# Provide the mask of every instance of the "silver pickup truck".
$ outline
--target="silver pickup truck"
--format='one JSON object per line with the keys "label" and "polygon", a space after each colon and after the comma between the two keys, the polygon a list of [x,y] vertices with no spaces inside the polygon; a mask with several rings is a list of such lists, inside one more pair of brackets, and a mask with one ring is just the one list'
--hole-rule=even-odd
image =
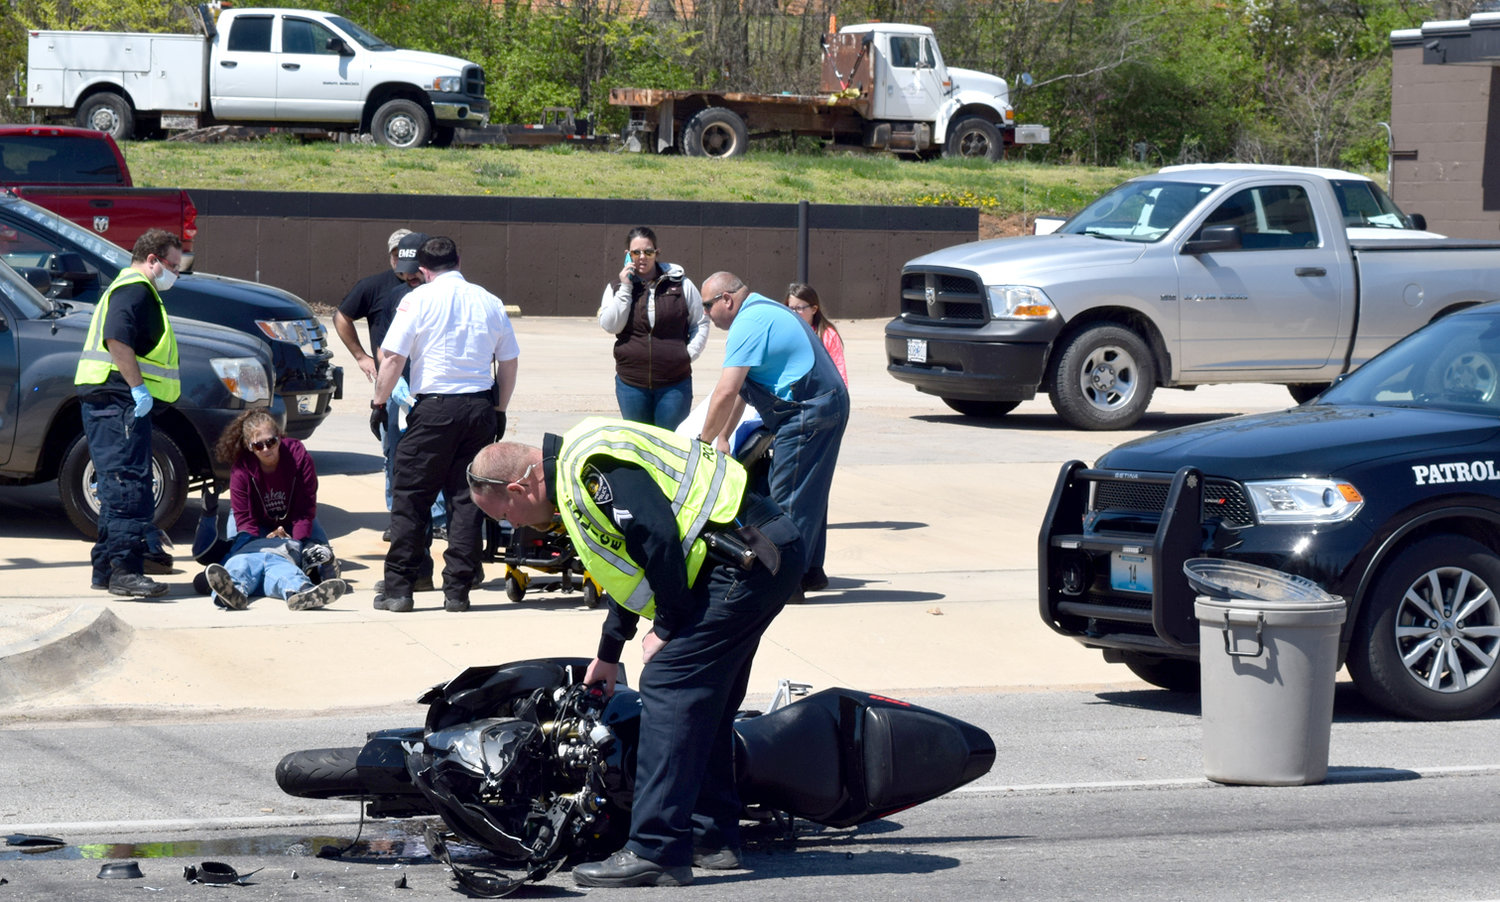
{"label": "silver pickup truck", "polygon": [[1236,382],[1284,383],[1299,402],[1439,315],[1500,297],[1500,244],[1433,237],[1418,217],[1407,217],[1370,179],[1337,170],[1219,164],[1172,167],[1125,182],[1088,206],[1051,234],[968,243],[915,258],[902,269],[899,316],[885,327],[889,373],[968,415],[995,417],[1046,390],[1057,413],[1078,429],[1127,429],[1145,412],[1155,388]]}

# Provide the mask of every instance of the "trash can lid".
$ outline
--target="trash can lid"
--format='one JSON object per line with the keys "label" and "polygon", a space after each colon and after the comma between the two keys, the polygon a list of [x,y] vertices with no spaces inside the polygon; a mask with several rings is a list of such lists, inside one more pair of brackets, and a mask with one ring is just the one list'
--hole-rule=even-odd
{"label": "trash can lid", "polygon": [[1194,590],[1215,599],[1232,599],[1237,598],[1276,603],[1296,603],[1341,601],[1338,596],[1330,595],[1311,580],[1262,566],[1228,560],[1205,558],[1193,558],[1184,562],[1183,569]]}

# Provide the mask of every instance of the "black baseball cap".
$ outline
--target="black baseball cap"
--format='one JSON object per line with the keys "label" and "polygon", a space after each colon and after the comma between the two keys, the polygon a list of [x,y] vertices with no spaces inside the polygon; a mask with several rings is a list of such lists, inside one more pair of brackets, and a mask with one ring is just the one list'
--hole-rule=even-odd
{"label": "black baseball cap", "polygon": [[395,251],[397,259],[395,271],[401,274],[412,274],[418,272],[417,251],[427,241],[429,236],[424,233],[412,232],[400,239]]}

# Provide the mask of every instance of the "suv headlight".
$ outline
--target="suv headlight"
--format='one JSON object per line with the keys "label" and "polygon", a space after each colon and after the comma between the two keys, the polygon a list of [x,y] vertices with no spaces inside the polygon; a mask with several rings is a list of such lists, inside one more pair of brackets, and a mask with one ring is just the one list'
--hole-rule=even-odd
{"label": "suv headlight", "polygon": [[1352,484],[1329,479],[1301,479],[1292,479],[1245,482],[1257,520],[1263,523],[1336,523],[1350,519],[1363,507],[1362,494]]}
{"label": "suv headlight", "polygon": [[258,320],[255,324],[266,336],[274,340],[284,341],[297,345],[304,355],[312,355],[317,353],[323,331],[320,324],[315,320]]}
{"label": "suv headlight", "polygon": [[1014,285],[987,286],[987,290],[992,317],[999,319],[1046,319],[1057,315],[1057,311],[1044,291],[1037,287]]}
{"label": "suv headlight", "polygon": [[247,402],[271,399],[270,379],[260,361],[255,358],[240,357],[238,358],[213,358],[209,361],[214,371],[231,395]]}
{"label": "suv headlight", "polygon": [[434,91],[448,93],[456,93],[462,91],[462,80],[461,76],[439,76],[434,79],[432,87]]}

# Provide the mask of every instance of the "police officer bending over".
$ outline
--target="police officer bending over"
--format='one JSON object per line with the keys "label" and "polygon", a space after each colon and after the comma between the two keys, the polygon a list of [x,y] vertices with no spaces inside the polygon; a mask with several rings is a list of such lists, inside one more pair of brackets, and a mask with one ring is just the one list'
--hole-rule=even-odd
{"label": "police officer bending over", "polygon": [[417,401],[408,416],[408,429],[396,449],[391,519],[392,540],[386,556],[383,592],[376,595],[374,607],[398,613],[413,610],[412,592],[426,558],[432,502],[441,489],[449,500],[449,532],[443,574],[444,610],[458,613],[469,609],[469,592],[480,564],[482,515],[470,499],[464,472],[479,450],[505,433],[506,410],[515,386],[519,349],[501,299],[465,280],[459,270],[458,248],[450,238],[440,236],[427,239],[417,251],[416,260],[424,283],[402,298],[382,344],[382,360],[377,372],[372,410],[383,412],[408,358],[411,363],[410,387]]}
{"label": "police officer bending over", "polygon": [[643,638],[640,689],[643,705],[630,838],[624,849],[605,860],[574,867],[575,882],[585,886],[685,885],[692,881],[692,866],[719,869],[740,868],[739,803],[733,773],[732,721],[745,695],[752,660],[762,634],[799,585],[804,549],[798,528],[768,498],[748,489],[745,468],[710,445],[642,424],[593,417],[560,437],[548,434],[541,449],[516,443],[495,443],[478,454],[468,476],[475,504],[492,518],[544,528],[559,516],[587,571],[613,598],[596,656],[585,677],[613,692],[621,652],[644,615],[654,622]]}

